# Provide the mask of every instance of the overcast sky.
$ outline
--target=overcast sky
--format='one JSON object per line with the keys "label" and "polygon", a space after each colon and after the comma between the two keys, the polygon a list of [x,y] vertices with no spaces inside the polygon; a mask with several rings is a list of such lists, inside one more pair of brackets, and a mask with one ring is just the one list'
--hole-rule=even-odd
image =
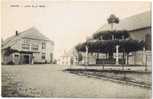
{"label": "overcast sky", "polygon": [[[3,0],[2,5],[2,28],[1,35],[3,39],[5,39],[10,36],[14,35],[16,30],[20,32],[32,27],[36,27],[40,32],[55,42],[55,57],[57,57],[62,54],[64,50],[68,50],[72,48],[77,44],[86,40],[87,37],[90,36],[107,22],[106,20],[109,16],[109,15],[113,13],[121,19],[135,14],[150,10],[151,6],[151,2],[143,2],[141,1],[133,2],[127,1],[129,2],[112,2],[96,1],[98,2],[90,1],[78,1],[80,2],[72,1],[63,1],[53,2],[49,1],[33,2],[26,2],[22,0],[18,0],[18,2],[15,2],[15,0]],[[42,5],[46,6],[41,8],[40,7],[36,8],[28,7],[22,7],[28,5],[33,5],[31,4],[38,5]],[[13,5],[18,5],[21,7],[10,7]]]}

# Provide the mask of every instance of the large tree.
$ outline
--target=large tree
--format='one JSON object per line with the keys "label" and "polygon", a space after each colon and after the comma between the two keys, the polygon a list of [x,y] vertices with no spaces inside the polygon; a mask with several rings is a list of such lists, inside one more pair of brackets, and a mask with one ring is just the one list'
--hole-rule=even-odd
{"label": "large tree", "polygon": [[119,18],[117,17],[113,14],[111,14],[107,20],[109,25],[110,23],[111,27],[111,30],[113,30],[113,27],[114,23],[117,24],[119,23]]}
{"label": "large tree", "polygon": [[142,50],[144,46],[144,42],[142,41],[134,40],[128,39],[130,40],[121,40],[123,41],[116,40],[112,40],[114,41],[110,40],[104,41],[98,40],[93,42],[91,41],[85,42],[81,44],[79,44],[75,47],[78,51],[85,52],[86,50],[85,46],[86,47],[87,45],[90,53],[95,52],[104,53],[111,52],[115,52],[116,50],[115,51],[115,46],[117,45],[121,46],[119,48],[119,52],[123,52],[125,51],[127,53],[136,51],[141,50]]}
{"label": "large tree", "polygon": [[129,38],[129,34],[128,31],[124,30],[117,30],[119,31],[113,30],[114,31],[107,30],[109,31],[101,31],[94,34],[93,35],[93,39],[104,40],[112,40],[112,36],[114,36],[114,39],[124,39]]}
{"label": "large tree", "polygon": [[115,46],[118,45],[119,40],[124,40],[129,38],[129,33],[125,30],[120,30],[118,31],[115,30],[111,31],[101,31],[94,34],[93,35],[93,39],[95,39],[103,42],[105,45],[102,46],[104,47],[100,50],[106,51],[104,52],[108,53],[109,57],[109,59],[113,59],[113,53],[115,50]]}

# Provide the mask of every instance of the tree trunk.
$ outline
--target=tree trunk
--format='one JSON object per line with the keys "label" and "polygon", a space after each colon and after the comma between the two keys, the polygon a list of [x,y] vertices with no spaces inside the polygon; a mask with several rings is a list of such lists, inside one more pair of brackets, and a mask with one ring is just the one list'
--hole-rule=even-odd
{"label": "tree trunk", "polygon": [[145,55],[145,71],[147,71],[147,63],[148,59],[146,53]]}
{"label": "tree trunk", "polygon": [[79,57],[77,60],[79,66]]}
{"label": "tree trunk", "polygon": [[123,52],[123,64],[125,64],[125,52]]}
{"label": "tree trunk", "polygon": [[113,59],[113,52],[110,52],[109,55],[109,59]]}
{"label": "tree trunk", "polygon": [[124,70],[125,58],[125,51],[123,51],[123,56],[122,61],[123,59],[122,64],[122,70]]}
{"label": "tree trunk", "polygon": [[99,59],[99,53],[97,53],[97,59]]}
{"label": "tree trunk", "polygon": [[136,65],[136,50],[134,53],[134,65]]}
{"label": "tree trunk", "polygon": [[129,63],[129,55],[128,54],[130,53],[127,53],[127,66]]}

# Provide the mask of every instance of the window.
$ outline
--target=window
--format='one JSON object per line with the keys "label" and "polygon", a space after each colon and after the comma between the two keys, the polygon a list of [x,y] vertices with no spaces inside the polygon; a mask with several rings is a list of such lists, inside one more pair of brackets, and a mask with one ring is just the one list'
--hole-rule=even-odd
{"label": "window", "polygon": [[42,44],[42,49],[45,49],[46,47],[46,43],[44,41]]}
{"label": "window", "polygon": [[30,40],[28,39],[24,39],[23,43],[25,44],[29,44]]}
{"label": "window", "polygon": [[20,57],[18,56],[20,55],[15,55],[16,58]]}
{"label": "window", "polygon": [[42,59],[45,59],[45,53],[42,53]]}
{"label": "window", "polygon": [[23,40],[22,49],[30,50],[28,49],[30,49],[30,45],[28,40],[26,39]]}
{"label": "window", "polygon": [[22,44],[22,48],[28,50],[30,49],[30,45],[28,44]]}
{"label": "window", "polygon": [[36,44],[32,44],[32,48],[31,49],[36,51],[36,49],[37,51],[39,46]]}

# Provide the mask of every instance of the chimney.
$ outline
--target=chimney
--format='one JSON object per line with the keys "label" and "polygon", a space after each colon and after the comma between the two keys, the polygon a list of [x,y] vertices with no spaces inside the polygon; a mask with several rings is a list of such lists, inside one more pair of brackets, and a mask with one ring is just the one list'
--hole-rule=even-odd
{"label": "chimney", "polygon": [[16,31],[16,36],[18,36],[18,34],[19,34],[17,30]]}

